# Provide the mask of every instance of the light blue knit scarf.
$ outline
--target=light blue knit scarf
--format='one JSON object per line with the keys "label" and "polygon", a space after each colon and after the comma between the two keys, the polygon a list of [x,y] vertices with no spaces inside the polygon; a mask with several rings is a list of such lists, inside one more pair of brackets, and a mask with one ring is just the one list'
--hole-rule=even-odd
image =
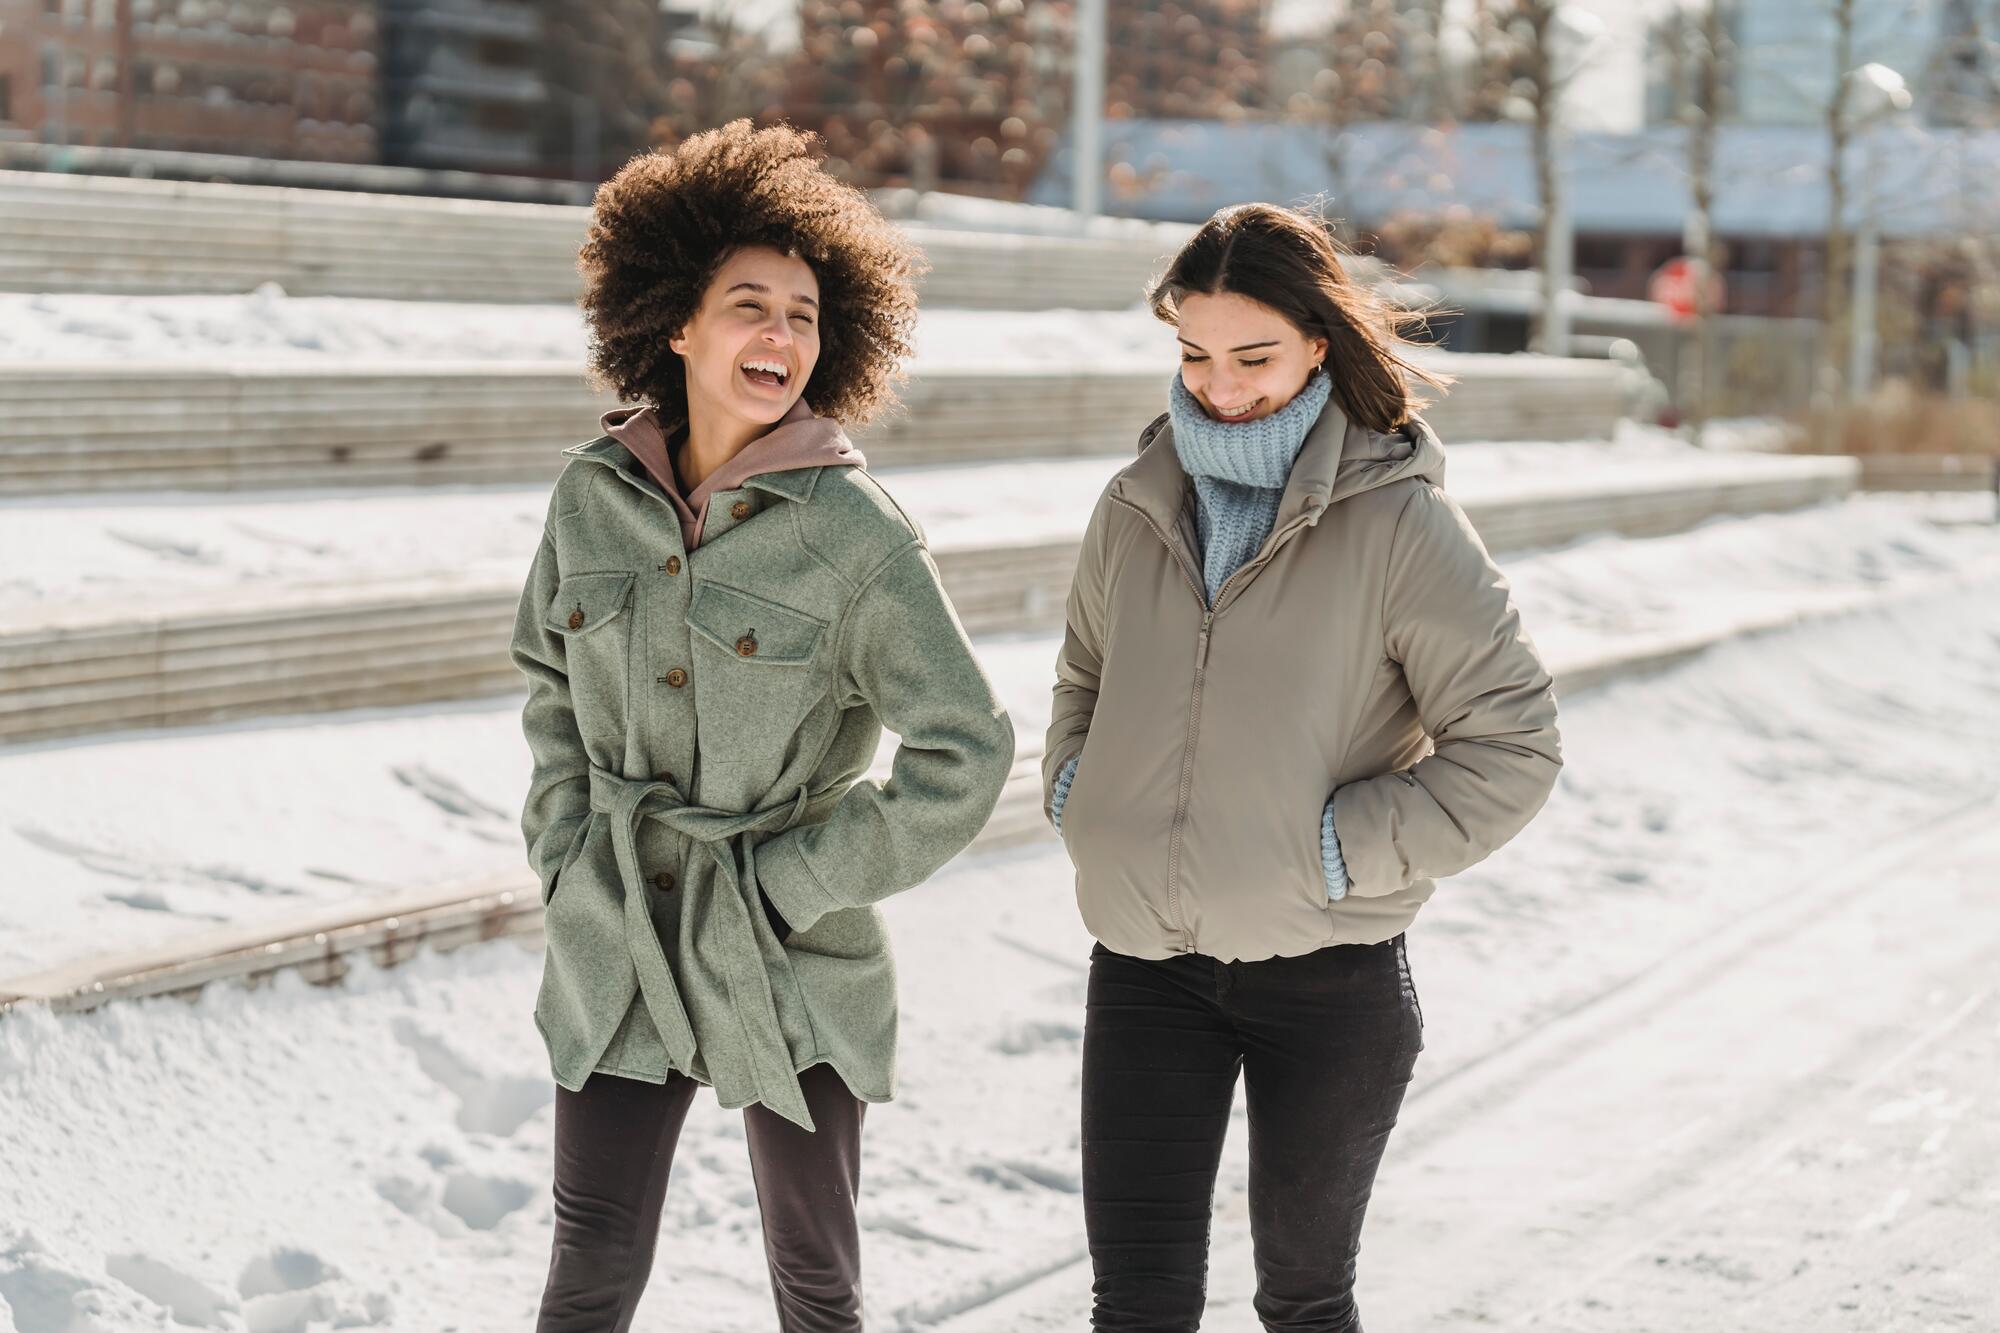
{"label": "light blue knit scarf", "polygon": [[1169,412],[1177,457],[1195,487],[1198,531],[1208,600],[1211,605],[1226,579],[1257,552],[1273,528],[1289,473],[1307,434],[1330,398],[1331,378],[1323,369],[1316,369],[1296,395],[1272,415],[1242,423],[1221,422],[1209,416],[1175,373],[1171,381]]}

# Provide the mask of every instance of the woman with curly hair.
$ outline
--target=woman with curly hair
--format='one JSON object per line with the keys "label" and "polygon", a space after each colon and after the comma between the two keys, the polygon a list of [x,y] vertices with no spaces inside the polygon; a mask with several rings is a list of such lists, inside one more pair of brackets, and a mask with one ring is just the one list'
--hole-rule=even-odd
{"label": "woman with curly hair", "polygon": [[[535,1014],[556,1077],[555,1235],[539,1330],[626,1330],[649,1275],[674,1147],[698,1084],[744,1117],[780,1328],[808,1333],[861,1327],[856,1193],[863,1107],[893,1096],[896,1013],[890,950],[876,902],[925,879],[968,844],[992,812],[1013,760],[1013,732],[947,598],[921,533],[873,478],[843,428],[887,409],[915,318],[916,253],[863,196],[824,174],[797,130],[738,122],[633,160],[598,191],[582,259],[593,371],[631,405],[605,413],[601,437],[569,449],[519,606],[511,650],[530,687],[522,721],[534,764],[522,825],[546,909],[546,962]],[[887,781],[865,779],[885,724],[901,738]]]}
{"label": "woman with curly hair", "polygon": [[1443,382],[1409,361],[1400,315],[1348,277],[1323,220],[1301,211],[1260,203],[1220,211],[1187,242],[1149,295],[1155,315],[1175,329],[1181,357],[1166,411],[1141,433],[1138,458],[1111,480],[1088,523],[1068,610],[1043,765],[1047,811],[1073,860],[1083,921],[1095,938],[1087,989],[1082,1085],[1083,1208],[1094,1273],[1094,1330],[1195,1330],[1203,1313],[1212,1192],[1239,1076],[1245,1085],[1257,1315],[1270,1331],[1360,1333],[1353,1286],[1363,1213],[1423,1037],[1402,934],[1441,878],[1473,865],[1520,831],[1548,798],[1561,762],[1551,679],[1522,627],[1507,583],[1443,485],[1444,448],[1416,411],[1415,384]]}

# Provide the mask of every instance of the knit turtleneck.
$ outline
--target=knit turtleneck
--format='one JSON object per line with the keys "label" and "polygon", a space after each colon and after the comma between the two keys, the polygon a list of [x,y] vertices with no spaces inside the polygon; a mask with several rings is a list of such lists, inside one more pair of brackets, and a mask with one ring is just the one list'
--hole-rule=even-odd
{"label": "knit turtleneck", "polygon": [[1176,374],[1171,379],[1169,410],[1175,451],[1196,492],[1196,514],[1208,600],[1212,604],[1224,582],[1261,547],[1273,527],[1292,466],[1306,436],[1331,396],[1331,377],[1317,368],[1297,394],[1273,414],[1237,424],[1211,418]]}

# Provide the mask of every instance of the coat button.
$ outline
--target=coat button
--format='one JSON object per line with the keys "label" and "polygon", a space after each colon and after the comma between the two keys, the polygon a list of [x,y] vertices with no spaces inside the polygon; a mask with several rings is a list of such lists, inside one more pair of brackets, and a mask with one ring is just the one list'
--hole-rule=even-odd
{"label": "coat button", "polygon": [[738,501],[731,506],[730,513],[733,519],[740,521],[750,516],[752,506],[746,501]]}
{"label": "coat button", "polygon": [[584,624],[586,617],[579,603],[568,617],[567,622],[568,627],[572,630],[580,628]]}
{"label": "coat button", "polygon": [[671,872],[661,871],[655,877],[655,886],[662,893],[672,892],[676,886],[675,876]]}
{"label": "coat button", "polygon": [[665,681],[670,687],[678,689],[684,686],[687,680],[687,673],[682,668],[673,668],[664,676]]}
{"label": "coat button", "polygon": [[655,781],[672,785],[675,780],[672,772],[663,772],[655,774]]}
{"label": "coat button", "polygon": [[681,567],[681,560],[676,556],[671,556],[659,567],[670,576],[678,575]]}
{"label": "coat button", "polygon": [[736,641],[735,648],[740,656],[747,657],[755,655],[758,648],[753,629]]}

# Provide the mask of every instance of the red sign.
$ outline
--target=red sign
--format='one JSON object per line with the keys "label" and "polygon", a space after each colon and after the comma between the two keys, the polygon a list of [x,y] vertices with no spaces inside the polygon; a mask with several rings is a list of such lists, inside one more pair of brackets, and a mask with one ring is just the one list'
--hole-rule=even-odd
{"label": "red sign", "polygon": [[[1648,287],[1648,299],[1665,306],[1677,322],[1691,320],[1695,314],[1696,290],[1695,263],[1689,256],[1678,256],[1662,264],[1652,275]],[[1725,291],[1721,277],[1719,273],[1709,276],[1709,303],[1711,311],[1722,311]]]}

